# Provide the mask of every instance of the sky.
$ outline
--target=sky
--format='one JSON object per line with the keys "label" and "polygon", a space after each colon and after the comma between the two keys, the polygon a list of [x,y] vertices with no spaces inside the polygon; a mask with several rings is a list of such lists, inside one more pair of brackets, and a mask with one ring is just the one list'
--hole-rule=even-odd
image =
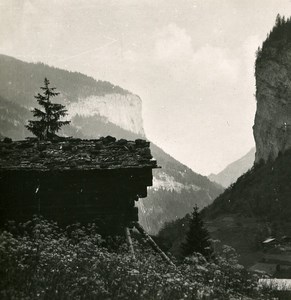
{"label": "sky", "polygon": [[107,80],[140,96],[142,100],[144,126],[147,138],[157,144],[168,153],[197,172],[206,175],[219,172],[230,163],[247,153],[254,145],[252,129],[256,107],[254,71],[255,53],[273,26],[278,13],[289,17],[291,13],[291,0],[60,0],[0,0],[0,52],[30,62],[43,62],[53,66],[73,71],[77,71],[101,80]]}

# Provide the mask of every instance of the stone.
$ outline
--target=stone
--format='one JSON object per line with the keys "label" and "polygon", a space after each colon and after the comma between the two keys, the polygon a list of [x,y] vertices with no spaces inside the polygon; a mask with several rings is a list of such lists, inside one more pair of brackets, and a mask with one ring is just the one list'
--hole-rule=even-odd
{"label": "stone", "polygon": [[116,140],[116,138],[111,136],[107,136],[101,139],[103,143],[103,144],[108,145],[106,144],[114,143]]}
{"label": "stone", "polygon": [[261,161],[274,160],[279,154],[291,148],[291,43],[287,44],[284,39],[272,42],[272,34],[270,34],[270,39],[265,44],[257,58],[256,63],[255,75],[256,79],[256,93],[257,107],[253,132],[256,144],[256,155],[255,162],[257,163]]}
{"label": "stone", "polygon": [[101,141],[97,141],[96,143],[95,141],[95,146],[94,146],[96,150],[100,150],[100,149],[104,148],[103,143]]}
{"label": "stone", "polygon": [[119,145],[126,145],[127,144],[127,140],[125,139],[121,139],[117,141],[116,144]]}

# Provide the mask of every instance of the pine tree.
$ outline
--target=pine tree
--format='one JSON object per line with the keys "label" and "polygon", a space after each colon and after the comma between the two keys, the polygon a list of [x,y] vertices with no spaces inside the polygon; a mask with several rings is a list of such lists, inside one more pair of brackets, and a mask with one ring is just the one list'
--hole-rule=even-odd
{"label": "pine tree", "polygon": [[209,233],[207,229],[204,227],[204,223],[200,216],[198,206],[197,208],[197,204],[194,208],[189,221],[189,228],[186,234],[186,238],[185,242],[181,246],[181,250],[183,257],[189,256],[196,252],[200,253],[207,258],[209,258],[213,255],[213,251],[211,246]]}
{"label": "pine tree", "polygon": [[50,102],[52,98],[60,94],[56,92],[54,87],[49,87],[50,83],[46,77],[44,80],[44,86],[40,88],[43,90],[43,94],[38,93],[35,97],[39,105],[43,107],[44,111],[37,108],[32,109],[33,116],[41,120],[28,120],[29,124],[25,127],[37,137],[42,140],[49,139],[55,136],[61,127],[70,123],[70,121],[60,121],[61,117],[67,116],[67,111],[64,105],[59,104]]}

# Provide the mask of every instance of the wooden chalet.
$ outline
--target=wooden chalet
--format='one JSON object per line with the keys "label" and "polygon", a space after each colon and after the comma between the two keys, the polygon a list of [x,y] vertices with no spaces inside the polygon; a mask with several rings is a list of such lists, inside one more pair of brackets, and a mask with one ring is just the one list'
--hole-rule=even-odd
{"label": "wooden chalet", "polygon": [[138,220],[138,212],[134,201],[147,196],[147,187],[152,185],[152,169],[157,167],[157,163],[152,158],[148,142],[140,139],[133,141],[119,140],[109,136],[104,138],[88,140],[69,138],[60,138],[49,141],[39,141],[33,138],[21,141],[13,141],[6,139],[0,142],[0,220],[2,224],[10,219],[20,223],[29,220],[35,214],[41,215],[47,219],[56,221],[61,225],[68,225],[76,222],[85,223],[95,222],[101,226],[105,224],[114,227],[124,226],[129,227]]}

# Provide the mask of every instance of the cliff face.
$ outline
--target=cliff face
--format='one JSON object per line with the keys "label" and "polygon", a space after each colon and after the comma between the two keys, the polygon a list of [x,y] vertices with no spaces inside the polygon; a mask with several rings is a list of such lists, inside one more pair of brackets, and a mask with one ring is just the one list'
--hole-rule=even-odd
{"label": "cliff face", "polygon": [[284,152],[291,147],[291,44],[289,40],[291,33],[290,23],[282,23],[279,22],[264,43],[262,49],[258,52],[258,56],[256,62],[256,90],[257,108],[253,130],[256,146],[256,162],[263,160],[274,159],[278,156],[279,152]]}
{"label": "cliff face", "polygon": [[124,129],[139,135],[145,136],[143,128],[142,113],[142,104],[141,100],[138,96],[131,94],[122,95],[120,94],[109,94],[102,96],[92,96],[85,98],[80,98],[78,102],[71,102],[65,107],[68,109],[69,117],[74,125],[74,116],[89,117],[99,116],[104,117],[105,122],[110,122]]}
{"label": "cliff face", "polygon": [[291,73],[291,17],[287,20],[278,17],[274,27],[257,53],[256,68],[256,86],[257,110],[253,129],[256,143],[256,162],[265,161],[265,163],[258,163],[246,173],[238,178],[236,182],[227,189],[219,196],[203,211],[204,217],[210,220],[208,224],[213,239],[219,239],[225,244],[235,247],[247,265],[261,261],[261,242],[269,236],[279,238],[290,235],[291,195],[291,171],[290,167],[291,161]]}

